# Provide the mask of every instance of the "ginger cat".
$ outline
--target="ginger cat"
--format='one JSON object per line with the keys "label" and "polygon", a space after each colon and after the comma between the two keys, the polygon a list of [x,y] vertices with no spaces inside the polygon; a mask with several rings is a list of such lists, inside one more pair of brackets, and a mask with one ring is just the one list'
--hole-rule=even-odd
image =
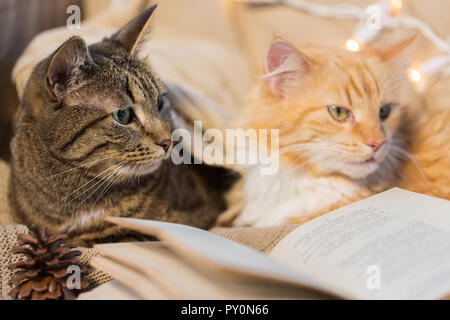
{"label": "ginger cat", "polygon": [[272,42],[266,56],[266,74],[261,81],[254,100],[245,111],[243,127],[252,128],[279,129],[280,165],[278,174],[262,176],[257,167],[249,168],[242,183],[246,205],[233,224],[237,226],[271,226],[286,223],[301,223],[337,208],[395,186],[450,199],[449,170],[450,161],[449,112],[440,113],[427,110],[423,101],[411,86],[406,76],[406,68],[401,62],[401,54],[414,39],[406,40],[385,51],[367,50],[363,52],[349,52],[342,49],[307,46],[297,49],[286,41],[278,39]]}

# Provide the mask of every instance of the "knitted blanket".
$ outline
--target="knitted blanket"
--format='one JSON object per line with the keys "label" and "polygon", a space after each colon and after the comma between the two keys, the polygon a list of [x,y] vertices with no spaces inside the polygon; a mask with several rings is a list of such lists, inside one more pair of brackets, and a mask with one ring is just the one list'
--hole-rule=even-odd
{"label": "knitted blanket", "polygon": [[[9,283],[15,271],[8,268],[10,264],[25,260],[24,256],[20,254],[13,254],[11,249],[18,245],[17,236],[22,233],[29,233],[29,229],[23,225],[0,225],[0,300],[7,300],[12,298],[8,295],[12,288]],[[90,284],[88,290],[92,289],[101,284],[111,280],[111,276],[101,271],[89,268],[90,272],[83,280],[86,281]],[[98,254],[95,249],[87,248],[76,248],[82,252],[80,259],[80,264],[89,265],[90,259]]]}
{"label": "knitted blanket", "polygon": [[[8,265],[25,259],[23,255],[13,254],[11,250],[18,245],[17,236],[21,233],[29,233],[29,229],[25,225],[14,224],[14,220],[10,212],[7,200],[7,192],[9,176],[9,167],[7,163],[0,161],[0,202],[0,299],[10,299],[9,293],[11,289],[9,282],[13,274],[12,270],[8,269]],[[217,227],[210,230],[210,231],[229,239],[243,244],[265,253],[267,253],[285,236],[297,226],[295,224],[271,228],[227,228]],[[102,284],[111,280],[111,276],[101,271],[90,268],[90,272],[83,280],[87,281],[90,285],[87,290],[92,289]],[[76,248],[82,252],[80,259],[81,264],[88,265],[91,258],[100,254],[95,249],[89,248]]]}
{"label": "knitted blanket", "polygon": [[[284,226],[269,228],[214,228],[211,231],[228,239],[239,242],[262,252],[267,253],[285,236],[297,226],[295,225],[286,225]],[[12,289],[9,282],[13,275],[13,270],[8,269],[8,265],[23,260],[25,256],[17,254],[13,254],[11,250],[18,245],[17,236],[21,233],[29,233],[29,229],[23,225],[11,225],[0,225],[0,299],[11,299],[9,293]],[[88,282],[89,286],[87,290],[90,290],[113,279],[113,277],[108,274],[90,267],[90,272],[83,280]],[[89,262],[92,257],[100,255],[95,249],[89,248],[76,248],[82,252],[80,259],[80,263],[89,266]]]}
{"label": "knitted blanket", "polygon": [[[21,233],[29,233],[29,229],[25,225],[14,224],[14,220],[10,212],[7,200],[7,195],[9,176],[9,165],[3,161],[0,161],[0,265],[0,299],[11,299],[9,293],[11,289],[9,282],[13,275],[13,271],[7,268],[9,264],[24,260],[24,255],[13,254],[11,250],[18,245],[17,236]],[[285,236],[298,225],[286,225],[284,226],[269,228],[230,228],[216,227],[210,230],[210,231],[229,239],[250,247],[262,252],[267,253]],[[111,276],[101,271],[90,268],[90,272],[83,280],[87,281],[90,285],[87,290],[92,289],[113,279]],[[89,248],[76,248],[82,252],[80,259],[81,264],[88,265],[91,258],[100,254],[95,249]]]}

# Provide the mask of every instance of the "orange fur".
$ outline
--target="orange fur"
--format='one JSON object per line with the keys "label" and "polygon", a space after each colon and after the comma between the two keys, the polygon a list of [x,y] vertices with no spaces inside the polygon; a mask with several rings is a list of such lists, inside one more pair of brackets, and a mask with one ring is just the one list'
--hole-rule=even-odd
{"label": "orange fur", "polygon": [[[248,128],[279,129],[280,137],[280,168],[300,168],[302,174],[317,178],[325,178],[332,182],[340,181],[356,185],[359,189],[350,197],[343,197],[326,207],[319,207],[292,217],[287,221],[299,223],[349,203],[395,186],[450,199],[449,169],[450,131],[449,112],[439,113],[427,108],[408,81],[405,70],[397,57],[412,40],[409,39],[385,51],[348,52],[342,49],[306,46],[289,53],[295,56],[277,70],[272,65],[279,63],[279,57],[272,58],[266,65],[268,75],[260,83],[254,100],[245,111],[244,126]],[[342,122],[335,121],[327,111],[327,106],[339,106],[349,110],[353,118]],[[389,115],[383,122],[379,116],[380,108],[387,104],[394,105]],[[370,145],[370,141],[386,141],[375,153]],[[278,46],[284,46],[282,54],[290,50],[287,42],[276,40]]]}
{"label": "orange fur", "polygon": [[432,109],[426,118],[418,123],[415,128],[414,140],[410,147],[410,153],[412,158],[408,160],[403,168],[403,179],[399,182],[398,186],[409,190],[447,199],[450,199],[450,112],[446,110],[434,110]]}

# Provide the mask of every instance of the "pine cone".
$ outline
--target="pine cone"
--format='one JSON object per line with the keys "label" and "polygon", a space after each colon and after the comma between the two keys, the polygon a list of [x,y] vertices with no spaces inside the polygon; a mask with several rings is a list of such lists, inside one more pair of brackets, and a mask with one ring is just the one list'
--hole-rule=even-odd
{"label": "pine cone", "polygon": [[63,242],[68,236],[63,233],[58,233],[51,236],[47,235],[47,230],[44,226],[39,232],[35,227],[34,230],[35,236],[24,234],[18,235],[19,246],[12,249],[13,253],[25,255],[25,260],[8,266],[11,270],[19,269],[11,279],[10,284],[13,288],[9,294],[15,299],[22,300],[70,300],[74,299],[79,292],[87,287],[88,283],[81,281],[80,285],[80,289],[69,289],[67,286],[67,279],[71,274],[66,273],[69,266],[75,265],[80,268],[81,276],[87,272],[87,268],[78,264],[81,251],[73,250],[74,246],[63,244]]}

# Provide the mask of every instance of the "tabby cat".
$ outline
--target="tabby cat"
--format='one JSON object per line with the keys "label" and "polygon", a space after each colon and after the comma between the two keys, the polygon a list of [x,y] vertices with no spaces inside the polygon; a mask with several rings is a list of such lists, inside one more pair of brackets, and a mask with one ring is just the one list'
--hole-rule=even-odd
{"label": "tabby cat", "polygon": [[350,52],[342,49],[310,46],[305,46],[298,49],[282,39],[275,39],[266,54],[266,74],[256,92],[256,96],[248,108],[242,126],[249,128],[262,128],[279,129],[280,169],[276,175],[262,175],[257,167],[249,169],[242,184],[246,205],[233,224],[240,226],[268,226],[286,223],[300,223],[339,207],[381,191],[396,186],[449,199],[450,189],[448,169],[450,165],[449,113],[439,113],[427,110],[422,101],[408,81],[401,53],[409,46],[413,39],[408,39],[387,50],[366,50],[362,52]]}
{"label": "tabby cat", "polygon": [[104,215],[152,219],[181,223],[203,228],[212,226],[217,216],[226,206],[222,196],[227,185],[216,183],[229,174],[223,169],[200,165],[174,165],[169,159],[172,148],[171,134],[174,112],[170,105],[170,93],[145,61],[138,58],[139,45],[144,37],[155,6],[143,12],[111,37],[88,47],[80,37],[73,37],[60,46],[52,55],[37,65],[28,82],[21,105],[21,116],[11,145],[12,163],[9,197],[16,221],[29,225],[34,224],[46,226],[53,232],[59,231],[68,232],[73,241],[84,244],[125,239],[129,233],[103,221]]}

